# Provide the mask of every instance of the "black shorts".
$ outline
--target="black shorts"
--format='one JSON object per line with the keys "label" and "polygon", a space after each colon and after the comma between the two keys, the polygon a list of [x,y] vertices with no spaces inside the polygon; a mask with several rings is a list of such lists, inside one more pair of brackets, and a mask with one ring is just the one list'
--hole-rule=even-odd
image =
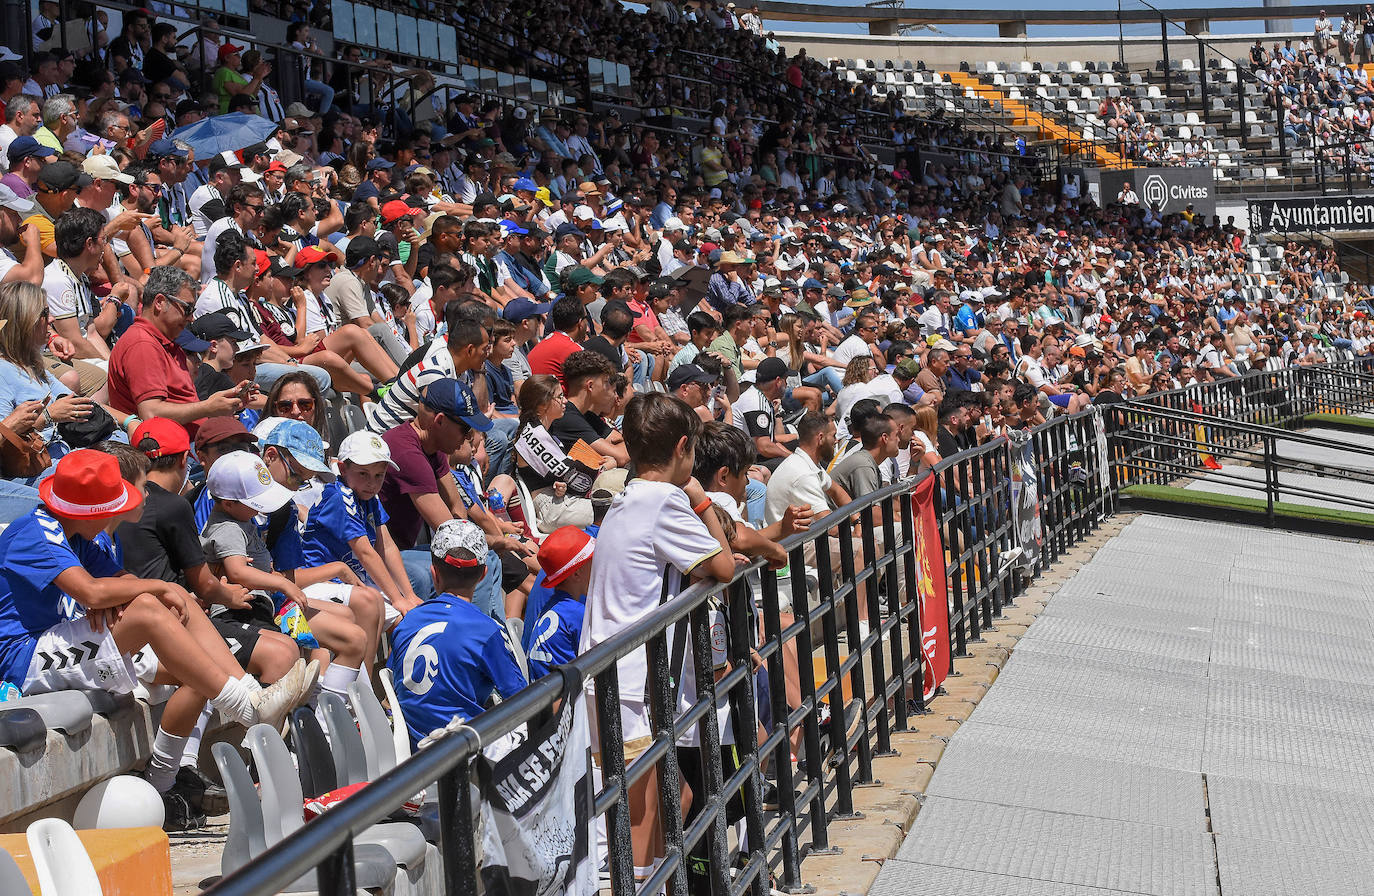
{"label": "black shorts", "polygon": [[210,622],[225,641],[236,661],[246,669],[260,636],[263,631],[280,631],[271,617],[264,617],[265,610],[259,607],[242,610],[231,610],[209,617]]}
{"label": "black shorts", "polygon": [[531,573],[519,555],[512,551],[498,551],[497,554],[501,562],[502,588],[505,593],[514,592]]}

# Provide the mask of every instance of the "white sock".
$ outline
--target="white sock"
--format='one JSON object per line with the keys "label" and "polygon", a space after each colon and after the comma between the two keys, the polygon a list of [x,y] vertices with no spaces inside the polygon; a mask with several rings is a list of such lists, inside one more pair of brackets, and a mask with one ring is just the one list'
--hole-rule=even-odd
{"label": "white sock", "polygon": [[159,727],[154,740],[151,758],[144,772],[144,777],[160,793],[166,793],[173,784],[178,771],[183,750],[188,737],[173,735]]}
{"label": "white sock", "polygon": [[320,679],[320,686],[322,690],[339,694],[347,698],[348,686],[358,679],[361,669],[346,667],[336,662],[330,664]]}
{"label": "white sock", "polygon": [[239,679],[251,692],[258,692],[263,689],[261,683],[250,674],[246,673]]}
{"label": "white sock", "polygon": [[196,767],[199,763],[199,754],[204,732],[214,711],[207,703],[191,733],[187,738],[180,765]]}
{"label": "white sock", "polygon": [[253,699],[254,693],[238,679],[228,678],[219,695],[210,701],[213,706],[225,714],[228,718],[249,728],[258,721],[256,706]]}

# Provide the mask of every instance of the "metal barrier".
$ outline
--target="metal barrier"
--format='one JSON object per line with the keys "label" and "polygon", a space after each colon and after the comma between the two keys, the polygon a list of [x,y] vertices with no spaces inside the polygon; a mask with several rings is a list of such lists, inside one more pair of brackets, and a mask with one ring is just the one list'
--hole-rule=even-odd
{"label": "metal barrier", "polygon": [[[611,892],[619,896],[640,892],[804,892],[801,863],[806,856],[834,851],[829,825],[855,815],[853,789],[875,785],[873,758],[893,754],[892,737],[925,711],[927,639],[938,618],[921,618],[933,550],[944,556],[950,670],[1036,573],[1051,565],[1116,509],[1118,491],[1129,483],[1162,482],[1197,469],[1197,426],[1215,451],[1253,457],[1257,431],[1268,439],[1259,454],[1273,456],[1272,442],[1320,408],[1367,409],[1374,399],[1374,379],[1362,363],[1261,373],[1149,397],[1144,401],[1054,419],[1021,439],[999,438],[945,460],[924,476],[891,484],[832,513],[781,543],[790,558],[784,578],[756,563],[740,567],[730,583],[702,582],[662,604],[642,620],[412,757],[207,891],[215,896],[273,893],[317,867],[321,893],[353,893],[352,838],[437,781],[440,841],[446,892],[473,895],[481,889],[472,766],[481,748],[523,726],[537,726],[565,701],[587,701],[601,735],[601,783],[594,799],[594,816],[604,821]],[[646,880],[635,881],[629,794],[655,774],[667,858]],[[622,687],[617,662],[645,651],[652,744],[627,763],[621,728]],[[712,626],[725,624],[727,665],[712,671]],[[926,544],[919,516],[932,501],[940,544]],[[696,772],[682,770],[680,739],[696,735]],[[676,680],[691,678],[696,698],[680,708]],[[725,766],[719,742],[732,734],[739,762]],[[683,776],[690,776],[690,808],[683,820]],[[765,808],[764,789],[776,787],[776,808]],[[735,818],[743,820],[743,836],[728,836]],[[693,671],[673,666],[685,654]],[[719,710],[729,707],[725,730]]]}

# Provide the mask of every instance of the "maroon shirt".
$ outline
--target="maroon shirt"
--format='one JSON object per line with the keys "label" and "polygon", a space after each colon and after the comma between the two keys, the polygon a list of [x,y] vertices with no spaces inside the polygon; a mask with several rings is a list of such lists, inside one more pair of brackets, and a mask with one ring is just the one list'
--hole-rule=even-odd
{"label": "maroon shirt", "polygon": [[388,430],[382,437],[390,449],[392,459],[399,469],[389,470],[378,496],[388,517],[387,527],[397,547],[404,551],[414,547],[424,521],[414,503],[412,497],[439,493],[439,478],[451,475],[450,467],[446,457],[441,453],[426,454],[421,446],[418,433],[409,422]]}

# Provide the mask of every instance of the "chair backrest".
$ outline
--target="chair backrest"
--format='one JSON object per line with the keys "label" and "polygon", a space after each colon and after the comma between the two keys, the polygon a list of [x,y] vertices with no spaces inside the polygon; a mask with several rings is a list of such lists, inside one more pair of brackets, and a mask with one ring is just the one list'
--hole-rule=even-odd
{"label": "chair backrest", "polygon": [[395,767],[396,758],[392,737],[392,731],[382,706],[368,682],[360,678],[351,683],[348,690],[350,702],[357,721],[367,767],[368,780],[373,780]]}
{"label": "chair backrest", "polygon": [[249,729],[245,742],[253,756],[258,773],[266,843],[270,847],[303,826],[303,796],[299,779],[290,754],[278,731],[268,725],[260,723]]}
{"label": "chair backrest", "polygon": [[336,789],[338,784],[334,758],[324,732],[314,711],[306,705],[293,711],[290,717],[291,747],[297,758],[297,767],[303,793],[307,797],[314,797]]}
{"label": "chair backrest", "polygon": [[362,740],[356,724],[342,696],[324,691],[319,697],[319,704],[324,713],[339,786],[368,782],[366,756]]}
{"label": "chair backrest", "polygon": [[391,708],[391,724],[393,735],[393,743],[396,757],[398,762],[403,761],[411,755],[410,736],[394,684],[394,677],[391,669],[383,668],[377,673],[388,703]]}
{"label": "chair backrest", "polygon": [[0,892],[14,896],[32,896],[32,892],[17,863],[9,852],[0,848]]}
{"label": "chair backrest", "polygon": [[519,618],[506,618],[505,623],[509,637],[508,643],[519,668],[527,681],[529,680],[529,672],[528,661],[522,646],[522,641],[524,621]]}
{"label": "chair backrest", "polygon": [[266,850],[266,844],[261,802],[257,789],[240,755],[232,745],[226,742],[217,742],[210,748],[225,788],[230,808],[230,828],[224,846],[221,862],[221,872],[227,876]]}
{"label": "chair backrest", "polygon": [[44,896],[102,896],[103,889],[89,856],[73,828],[66,821],[55,818],[46,818],[35,822],[27,828],[26,837],[39,882],[40,893]]}

